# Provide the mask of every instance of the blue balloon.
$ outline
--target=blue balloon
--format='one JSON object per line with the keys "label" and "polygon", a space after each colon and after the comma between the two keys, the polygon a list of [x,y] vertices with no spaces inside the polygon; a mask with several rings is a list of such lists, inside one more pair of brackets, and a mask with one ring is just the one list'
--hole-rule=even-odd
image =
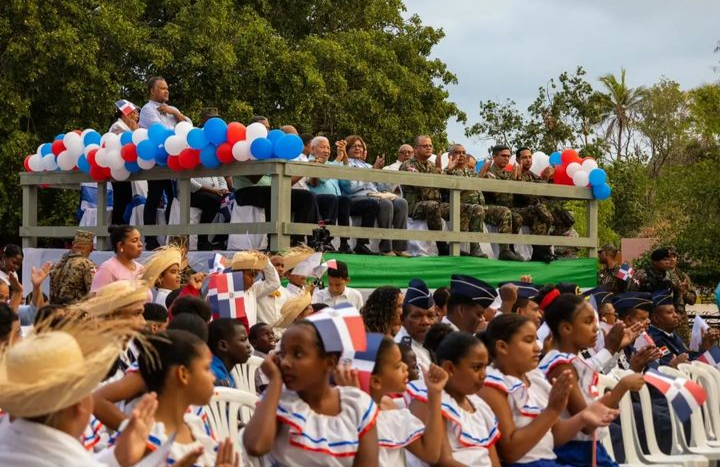
{"label": "blue balloon", "polygon": [[87,146],[91,144],[95,144],[100,145],[101,137],[100,133],[94,130],[92,130],[85,134],[83,141],[84,145]]}
{"label": "blue balloon", "polygon": [[607,179],[607,174],[602,168],[596,168],[589,172],[589,182],[592,187],[599,186],[605,183]]}
{"label": "blue balloon", "polygon": [[136,173],[141,171],[142,170],[140,166],[135,162],[125,162],[125,168],[131,173]]}
{"label": "blue balloon", "polygon": [[52,154],[52,144],[50,143],[43,143],[40,148],[40,152],[42,156],[45,156],[49,154]]}
{"label": "blue balloon", "polygon": [[282,130],[278,129],[273,129],[268,133],[267,138],[268,139],[274,144],[276,144],[279,139],[286,134]]}
{"label": "blue balloon", "polygon": [[227,125],[225,121],[218,117],[213,117],[206,122],[203,128],[206,137],[209,142],[217,146],[227,141]]}
{"label": "blue balloon", "polygon": [[475,168],[476,173],[478,173],[481,171],[485,164],[485,160],[483,159],[477,160]]}
{"label": "blue balloon", "polygon": [[57,135],[56,135],[54,139],[55,140],[63,140],[65,135],[66,134],[62,133]]}
{"label": "blue balloon", "polygon": [[221,163],[216,154],[217,147],[213,145],[209,145],[200,151],[200,161],[203,166],[209,168],[214,168],[218,167]]}
{"label": "blue balloon", "polygon": [[78,159],[77,166],[79,170],[85,173],[89,173],[90,171],[90,166],[89,162],[84,154],[82,154]]}
{"label": "blue balloon", "polygon": [[188,145],[192,148],[197,150],[201,150],[207,146],[209,142],[203,129],[198,128],[194,128],[188,133],[187,138]]}
{"label": "blue balloon", "polygon": [[606,183],[602,183],[604,184],[593,186],[592,188],[593,194],[596,199],[600,200],[604,200],[610,197],[611,193],[611,187]]}
{"label": "blue balloon", "polygon": [[131,131],[127,131],[122,133],[120,137],[120,141],[122,146],[132,143],[132,133]]}
{"label": "blue balloon", "polygon": [[167,128],[163,125],[159,123],[153,123],[148,130],[148,138],[152,141],[157,145],[163,144],[165,140],[169,136],[168,133]]}
{"label": "blue balloon", "polygon": [[252,142],[250,147],[250,151],[253,157],[257,159],[268,159],[272,157],[273,153],[273,144],[269,139],[265,138],[257,138]]}
{"label": "blue balloon", "polygon": [[551,165],[560,165],[562,164],[561,153],[562,152],[556,151],[550,155],[549,161]]}
{"label": "blue balloon", "polygon": [[299,136],[292,134],[284,134],[274,143],[273,153],[275,157],[287,160],[291,160],[296,158],[302,153],[304,146],[302,140]]}
{"label": "blue balloon", "polygon": [[167,152],[164,148],[165,147],[160,147],[157,151],[155,158],[156,164],[159,165],[163,166],[167,165],[167,160],[169,156]]}
{"label": "blue balloon", "polygon": [[150,140],[142,140],[137,146],[137,151],[138,157],[144,160],[151,160],[155,158],[157,153],[157,144]]}

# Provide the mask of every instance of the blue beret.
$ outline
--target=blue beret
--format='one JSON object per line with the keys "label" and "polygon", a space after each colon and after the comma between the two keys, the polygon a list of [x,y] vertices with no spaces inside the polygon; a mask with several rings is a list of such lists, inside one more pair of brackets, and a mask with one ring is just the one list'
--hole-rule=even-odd
{"label": "blue beret", "polygon": [[577,284],[573,283],[565,282],[561,282],[556,285],[556,287],[560,292],[561,293],[567,293],[575,295],[580,295],[580,290]]}
{"label": "blue beret", "polygon": [[652,297],[649,293],[639,292],[627,292],[618,294],[613,298],[612,302],[617,311],[620,312],[624,310],[635,309],[639,309],[649,311],[653,305]]}
{"label": "blue beret", "polygon": [[655,308],[665,305],[674,305],[674,299],[673,292],[669,289],[661,289],[663,290],[658,290],[652,293],[652,307]]}
{"label": "blue beret", "polygon": [[490,306],[498,295],[495,288],[483,281],[470,276],[458,275],[451,276],[451,285],[450,287],[452,295],[461,295],[466,297],[484,307]]}
{"label": "blue beret", "polygon": [[538,295],[539,292],[543,285],[534,284],[520,281],[506,281],[498,284],[498,289],[505,285],[510,284],[515,285],[518,290],[518,298],[530,299]]}
{"label": "blue beret", "polygon": [[403,304],[416,306],[423,309],[429,309],[435,305],[432,295],[424,281],[416,278],[409,281]]}
{"label": "blue beret", "polygon": [[608,291],[605,286],[600,286],[585,291],[582,295],[588,297],[594,297],[595,303],[599,306],[605,303],[611,303],[614,297],[614,294]]}

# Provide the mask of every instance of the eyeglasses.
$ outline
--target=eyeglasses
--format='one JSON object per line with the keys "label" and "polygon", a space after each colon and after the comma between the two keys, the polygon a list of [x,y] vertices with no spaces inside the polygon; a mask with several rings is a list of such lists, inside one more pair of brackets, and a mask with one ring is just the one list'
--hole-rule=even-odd
{"label": "eyeglasses", "polygon": [[425,148],[427,149],[435,147],[432,145],[434,144],[423,144],[425,145],[420,145],[417,147]]}
{"label": "eyeglasses", "polygon": [[398,151],[398,154],[411,154],[415,151],[409,150],[405,150],[401,151]]}
{"label": "eyeglasses", "polygon": [[362,144],[358,143],[348,147],[351,149],[359,148],[360,149],[364,149],[364,146]]}
{"label": "eyeglasses", "polygon": [[466,155],[466,151],[453,151],[452,154],[457,155]]}

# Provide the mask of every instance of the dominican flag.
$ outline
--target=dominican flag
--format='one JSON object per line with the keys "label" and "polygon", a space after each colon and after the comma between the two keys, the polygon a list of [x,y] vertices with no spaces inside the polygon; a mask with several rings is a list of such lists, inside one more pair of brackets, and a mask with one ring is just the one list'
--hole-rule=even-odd
{"label": "dominican flag", "polygon": [[229,223],[231,219],[231,214],[235,200],[235,196],[233,192],[228,193],[221,201],[220,209],[218,213],[222,215],[225,223]]}
{"label": "dominican flag", "polygon": [[215,253],[213,258],[208,259],[209,274],[218,273],[222,273],[226,268],[226,260],[221,254]]}
{"label": "dominican flag", "polygon": [[364,323],[360,314],[356,308],[348,303],[343,303],[331,308],[326,308],[307,317],[317,329],[326,352],[340,352],[344,354],[351,352],[363,352],[367,350],[367,338]]}
{"label": "dominican flag", "polygon": [[653,386],[663,393],[672,406],[679,419],[683,422],[687,421],[690,417],[692,413],[705,403],[707,396],[706,391],[696,383],[686,378],[676,378],[654,369],[648,369],[644,376],[644,380],[649,384]]}
{"label": "dominican flag", "polygon": [[370,381],[377,359],[379,347],[385,335],[378,333],[367,333],[367,342],[365,351],[353,352],[346,352],[342,355],[341,362],[349,364],[351,368],[358,370],[358,374],[360,383],[360,388],[369,393]]}
{"label": "dominican flag", "polygon": [[640,335],[636,340],[634,344],[634,350],[639,351],[646,347],[651,345],[654,346],[655,344],[654,340],[651,338],[647,332],[643,331]]}
{"label": "dominican flag", "polygon": [[213,274],[209,276],[207,299],[211,307],[213,315],[213,319],[225,318],[246,319],[243,285],[243,272],[230,272],[228,273]]}
{"label": "dominican flag", "polygon": [[714,346],[698,357],[696,360],[702,362],[720,369],[720,347]]}
{"label": "dominican flag", "polygon": [[617,278],[627,282],[634,276],[634,270],[628,263],[623,263],[619,269],[616,275]]}
{"label": "dominican flag", "polygon": [[133,111],[137,109],[135,105],[130,102],[126,100],[120,100],[115,102],[115,104],[118,109],[126,116],[133,112]]}

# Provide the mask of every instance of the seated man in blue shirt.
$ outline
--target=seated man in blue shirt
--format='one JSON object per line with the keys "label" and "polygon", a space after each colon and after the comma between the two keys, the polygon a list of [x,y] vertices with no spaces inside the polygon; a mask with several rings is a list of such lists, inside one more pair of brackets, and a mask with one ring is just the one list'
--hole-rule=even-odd
{"label": "seated man in blue shirt", "polygon": [[236,388],[236,382],[230,373],[236,365],[246,363],[252,354],[253,350],[249,342],[246,329],[242,322],[232,318],[221,318],[212,321],[208,326],[208,345],[213,355],[211,366],[211,370],[215,378],[215,386],[222,386]]}

